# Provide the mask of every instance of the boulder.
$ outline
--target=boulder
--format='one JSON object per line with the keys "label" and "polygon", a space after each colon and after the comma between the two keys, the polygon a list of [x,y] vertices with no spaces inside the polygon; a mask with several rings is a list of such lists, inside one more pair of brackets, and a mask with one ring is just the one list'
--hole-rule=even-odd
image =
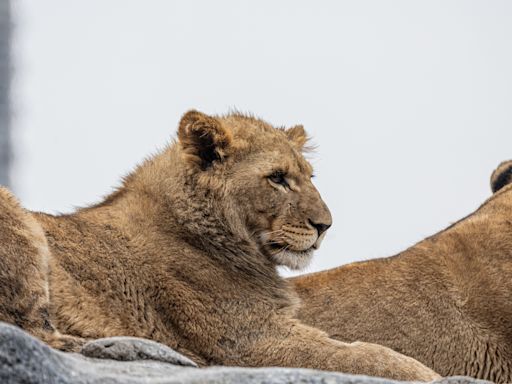
{"label": "boulder", "polygon": [[[124,337],[97,340],[83,347],[82,354],[60,352],[49,347],[15,326],[0,323],[0,383],[5,384],[153,384],[201,383],[252,384],[260,383],[275,384],[293,383],[318,384],[399,384],[395,380],[303,369],[218,367],[197,368],[193,362],[166,346],[147,340]],[[438,384],[468,384],[487,383],[479,380],[461,377],[450,377],[434,382]]]}

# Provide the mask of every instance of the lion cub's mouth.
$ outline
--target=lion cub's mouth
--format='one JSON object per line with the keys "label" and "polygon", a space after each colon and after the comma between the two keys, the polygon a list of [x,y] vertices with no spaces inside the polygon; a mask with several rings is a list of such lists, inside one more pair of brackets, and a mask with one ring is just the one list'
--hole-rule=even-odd
{"label": "lion cub's mouth", "polygon": [[318,249],[324,237],[325,233],[318,235],[308,228],[302,228],[294,227],[287,231],[281,230],[264,232],[259,235],[260,246],[263,253],[278,265],[285,266],[295,270],[302,269],[306,267],[311,261],[314,251]]}
{"label": "lion cub's mouth", "polygon": [[273,243],[265,245],[266,252],[273,261],[278,265],[287,267],[293,270],[301,270],[307,267],[310,263],[312,259],[313,254],[316,249],[314,246],[312,246],[304,250],[294,250],[289,248],[289,245],[282,243]]}
{"label": "lion cub's mouth", "polygon": [[[310,246],[304,249],[298,249],[287,242],[277,241],[267,243],[268,248],[274,252],[287,251],[294,253],[300,254],[314,251],[320,248],[322,242],[325,236],[325,232],[316,238],[316,240]],[[311,241],[308,243],[311,244]]]}
{"label": "lion cub's mouth", "polygon": [[274,254],[275,253],[286,251],[292,253],[301,254],[305,253],[312,252],[317,249],[314,245],[304,250],[300,250],[290,249],[288,244],[273,243],[268,245],[268,246]]}

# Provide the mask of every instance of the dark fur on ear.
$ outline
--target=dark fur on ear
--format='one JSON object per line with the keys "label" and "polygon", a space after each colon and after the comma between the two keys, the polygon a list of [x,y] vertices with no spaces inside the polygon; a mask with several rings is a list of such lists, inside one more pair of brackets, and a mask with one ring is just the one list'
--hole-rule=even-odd
{"label": "dark fur on ear", "polygon": [[222,124],[217,118],[205,114],[194,110],[186,112],[182,118],[179,125],[178,134],[179,141],[188,159],[199,166],[204,170],[211,166],[214,161],[220,161],[227,156],[226,152],[231,142],[232,138],[231,134]]}
{"label": "dark fur on ear", "polygon": [[491,188],[493,193],[495,193],[504,187],[512,182],[512,159],[501,163],[492,174],[491,179]]}

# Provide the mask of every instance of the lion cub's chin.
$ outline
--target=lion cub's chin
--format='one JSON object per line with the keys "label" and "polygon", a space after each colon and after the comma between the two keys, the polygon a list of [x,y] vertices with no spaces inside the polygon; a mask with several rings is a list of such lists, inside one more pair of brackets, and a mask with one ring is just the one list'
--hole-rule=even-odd
{"label": "lion cub's chin", "polygon": [[312,259],[314,251],[311,247],[310,249],[302,251],[298,251],[284,250],[272,255],[273,260],[280,266],[285,266],[293,270],[301,270],[306,268],[310,263]]}

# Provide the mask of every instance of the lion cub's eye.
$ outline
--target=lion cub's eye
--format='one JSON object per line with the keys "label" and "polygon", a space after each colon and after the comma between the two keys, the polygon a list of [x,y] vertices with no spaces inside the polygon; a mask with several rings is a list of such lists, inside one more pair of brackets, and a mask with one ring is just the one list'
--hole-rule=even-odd
{"label": "lion cub's eye", "polygon": [[287,181],[286,180],[286,175],[284,172],[280,171],[276,171],[269,175],[268,178],[272,183],[284,186],[285,187],[289,187],[289,185]]}

